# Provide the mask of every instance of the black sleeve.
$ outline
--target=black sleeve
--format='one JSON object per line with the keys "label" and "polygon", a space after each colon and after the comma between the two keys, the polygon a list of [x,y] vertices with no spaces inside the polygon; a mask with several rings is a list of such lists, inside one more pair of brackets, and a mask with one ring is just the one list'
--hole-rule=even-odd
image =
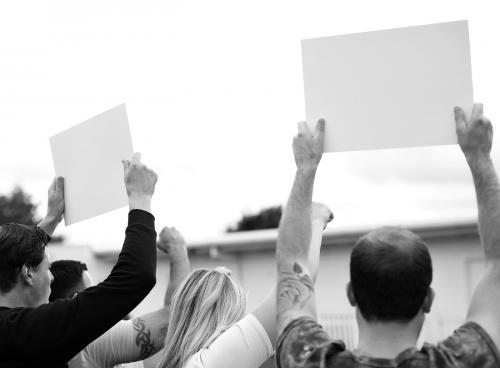
{"label": "black sleeve", "polygon": [[124,244],[118,260],[111,273],[103,282],[80,293],[74,299],[63,299],[34,308],[14,308],[0,313],[0,350],[3,358],[24,356],[27,360],[36,359],[45,360],[51,356],[63,361],[67,361],[119,321],[145,298],[156,283],[156,234],[154,226],[154,218],[150,213],[139,210],[131,210],[129,214]]}
{"label": "black sleeve", "polygon": [[341,340],[332,341],[322,327],[313,319],[309,317],[301,317],[290,322],[286,327],[278,338],[275,357],[276,357],[276,363],[278,368],[309,368],[323,366],[326,352],[345,351],[345,345]]}

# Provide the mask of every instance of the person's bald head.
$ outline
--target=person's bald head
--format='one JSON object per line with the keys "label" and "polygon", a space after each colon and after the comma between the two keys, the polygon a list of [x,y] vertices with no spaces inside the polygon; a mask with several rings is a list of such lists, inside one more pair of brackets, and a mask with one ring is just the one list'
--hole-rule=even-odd
{"label": "person's bald head", "polygon": [[432,264],[430,255],[426,245],[422,239],[411,231],[397,227],[385,227],[371,231],[360,238],[356,243],[352,251],[350,265],[351,286],[355,302],[364,318],[368,321],[393,321],[406,322],[414,318],[424,305],[424,301],[429,292],[432,279]]}

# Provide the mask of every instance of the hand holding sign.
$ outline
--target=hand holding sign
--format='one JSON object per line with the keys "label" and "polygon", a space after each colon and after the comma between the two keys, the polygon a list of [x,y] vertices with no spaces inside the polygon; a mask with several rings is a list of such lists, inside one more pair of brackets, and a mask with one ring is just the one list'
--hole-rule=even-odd
{"label": "hand holding sign", "polygon": [[476,103],[473,107],[470,121],[466,121],[465,113],[461,107],[454,107],[455,114],[456,128],[459,145],[467,159],[470,163],[470,160],[474,161],[489,158],[492,146],[493,132],[492,125],[489,119],[483,115],[483,105],[480,103]]}
{"label": "hand holding sign", "polygon": [[319,119],[317,123],[313,134],[306,123],[302,121],[298,123],[298,134],[294,137],[293,146],[294,156],[297,168],[300,170],[308,171],[316,169],[321,159],[323,153],[324,141],[325,122],[324,119]]}
{"label": "hand holding sign", "polygon": [[[65,202],[64,217],[66,226],[127,205],[128,201],[123,179],[123,171],[121,161],[132,156],[133,152],[132,144],[125,106],[122,104],[58,134],[50,138],[50,140],[56,175],[64,177],[64,196]],[[94,181],[90,178],[100,178]]]}
{"label": "hand holding sign", "polygon": [[157,174],[146,166],[141,161],[141,153],[134,153],[130,161],[128,160],[123,160],[124,172],[124,178],[129,204],[130,210],[135,209],[140,209],[151,212],[151,199],[155,189],[155,185],[157,181]]}

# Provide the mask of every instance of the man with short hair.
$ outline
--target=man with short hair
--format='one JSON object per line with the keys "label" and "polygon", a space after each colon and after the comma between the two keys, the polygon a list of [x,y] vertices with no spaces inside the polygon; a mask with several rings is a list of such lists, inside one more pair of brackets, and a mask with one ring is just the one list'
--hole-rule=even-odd
{"label": "man with short hair", "polygon": [[52,302],[58,299],[71,298],[75,296],[78,293],[93,285],[87,266],[85,263],[75,260],[59,260],[51,263],[50,270],[53,276],[53,281],[51,284],[51,292],[49,297],[49,301]]}
{"label": "man with short hair", "polygon": [[0,226],[0,319],[0,364],[1,368],[22,367],[66,367],[69,360],[91,342],[119,321],[145,298],[155,284],[156,256],[156,233],[154,227],[154,218],[151,212],[151,201],[158,175],[141,163],[139,154],[135,154],[130,161],[124,160],[124,178],[130,209],[124,244],[118,260],[110,275],[101,283],[78,294],[74,298],[48,303],[51,281],[50,262],[45,247],[52,233],[62,218],[64,210],[64,182],[62,178],[56,178],[50,187],[47,216],[37,227],[28,227],[16,224],[7,224]]}
{"label": "man with short hair", "polygon": [[469,123],[461,107],[454,108],[458,141],[472,173],[478,201],[480,234],[486,257],[486,269],[473,295],[465,323],[449,337],[436,345],[425,344],[419,351],[416,345],[426,314],[430,311],[434,295],[431,285],[432,277],[431,257],[424,242],[409,230],[392,227],[377,229],[360,238],[352,250],[350,267],[351,279],[347,286],[347,294],[350,304],[356,308],[356,317],[359,329],[358,347],[352,351],[346,350],[343,341],[330,339],[316,320],[316,309],[314,301],[314,287],[307,265],[307,255],[310,233],[309,217],[315,174],[323,152],[324,121],[320,119],[314,133],[310,132],[306,124],[301,123],[293,145],[297,171],[291,194],[280,225],[277,250],[278,284],[277,314],[279,339],[277,343],[276,356],[278,367],[304,367],[375,368],[379,367],[424,368],[478,367],[487,368],[500,366],[500,224],[500,187],[490,156],[492,141],[492,129],[490,121],[484,117],[482,105],[475,103]]}
{"label": "man with short hair", "polygon": [[[168,286],[165,294],[163,307],[153,312],[128,320],[121,321],[87,346],[68,363],[69,368],[111,368],[124,363],[128,367],[143,367],[142,360],[151,356],[163,348],[168,327],[171,301],[174,292],[189,273],[189,262],[186,243],[182,235],[173,227],[164,227],[160,233],[157,247],[168,255],[170,274]],[[51,270],[54,277],[50,299],[52,301],[63,298],[70,298],[93,285],[85,263],[73,260],[60,260],[52,263]]]}

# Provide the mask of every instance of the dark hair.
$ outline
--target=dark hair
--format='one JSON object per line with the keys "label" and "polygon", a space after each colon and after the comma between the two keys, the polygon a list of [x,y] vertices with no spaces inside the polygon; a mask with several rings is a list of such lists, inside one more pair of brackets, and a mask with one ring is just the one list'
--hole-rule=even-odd
{"label": "dark hair", "polygon": [[357,305],[364,318],[369,321],[395,321],[406,322],[415,317],[422,306],[429,289],[432,279],[432,264],[430,255],[426,245],[420,237],[408,230],[396,227],[384,227],[370,232],[359,239],[352,250],[350,264],[350,274],[352,288]]}
{"label": "dark hair", "polygon": [[44,231],[36,226],[30,226],[14,223],[7,223],[0,226],[0,291],[4,293],[8,292],[13,289],[17,281],[17,276],[23,265],[27,265],[32,267],[36,267],[43,261],[45,253],[45,246],[51,238]]}
{"label": "dark hair", "polygon": [[88,270],[86,264],[75,260],[60,260],[52,263],[50,269],[54,279],[51,285],[51,293],[49,297],[49,301],[52,301],[63,298],[68,298],[72,297],[74,293],[80,291],[76,289],[82,281],[83,272]]}

